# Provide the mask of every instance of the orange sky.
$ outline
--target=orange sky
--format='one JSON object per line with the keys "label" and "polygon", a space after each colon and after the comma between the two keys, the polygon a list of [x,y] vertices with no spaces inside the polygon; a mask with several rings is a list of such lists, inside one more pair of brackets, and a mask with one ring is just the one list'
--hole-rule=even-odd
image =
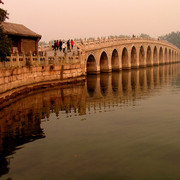
{"label": "orange sky", "polygon": [[142,33],[146,33],[154,37],[175,31],[180,31],[180,0],[149,0],[151,1],[143,0],[4,0],[4,5],[0,5],[1,8],[5,9],[10,13],[8,22],[23,24],[32,30],[42,35],[42,40],[48,41],[55,39],[63,39],[76,38],[93,37],[115,35],[131,35],[133,34],[138,35]]}

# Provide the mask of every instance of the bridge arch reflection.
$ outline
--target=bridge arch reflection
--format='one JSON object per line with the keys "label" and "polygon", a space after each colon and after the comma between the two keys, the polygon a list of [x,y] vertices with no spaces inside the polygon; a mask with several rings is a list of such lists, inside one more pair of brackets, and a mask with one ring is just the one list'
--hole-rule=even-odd
{"label": "bridge arch reflection", "polygon": [[[111,99],[113,101],[113,96],[116,100],[119,99],[138,99],[139,97],[151,95],[152,91],[156,91],[161,88],[160,87],[164,86],[171,81],[173,77],[180,73],[180,71],[178,68],[178,64],[169,64],[169,65],[150,67],[145,68],[141,69],[133,69],[130,71],[115,72],[108,74],[99,74],[92,77],[97,79],[91,82],[91,87],[88,87],[89,83],[87,78],[87,89],[89,91],[88,89],[94,88],[93,93],[93,97],[92,94],[87,93],[87,101],[98,100],[98,101],[103,100],[107,100],[107,101]],[[89,80],[90,79],[91,79],[91,74],[90,76]]]}

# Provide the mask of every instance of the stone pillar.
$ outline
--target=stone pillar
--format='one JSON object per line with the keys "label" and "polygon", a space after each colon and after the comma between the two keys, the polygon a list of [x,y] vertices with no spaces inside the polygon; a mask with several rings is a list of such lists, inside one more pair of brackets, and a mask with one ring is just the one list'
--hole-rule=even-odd
{"label": "stone pillar", "polygon": [[17,50],[16,52],[16,58],[18,68],[20,65],[19,58],[19,54]]}
{"label": "stone pillar", "polygon": [[68,60],[67,51],[66,53],[65,51],[64,56],[65,63],[69,63]]}
{"label": "stone pillar", "polygon": [[46,50],[44,55],[45,57],[45,65],[48,65],[49,64],[48,60],[48,56]]}
{"label": "stone pillar", "polygon": [[159,53],[160,49],[161,48],[157,47],[157,63],[155,63],[155,65],[159,65]]}
{"label": "stone pillar", "polygon": [[23,61],[23,66],[27,65],[26,64],[26,58],[25,53],[26,52],[22,51]]}
{"label": "stone pillar", "polygon": [[11,53],[10,60],[10,66],[13,67],[13,58]]}
{"label": "stone pillar", "polygon": [[131,50],[132,49],[128,48],[128,60],[126,69],[131,69]]}

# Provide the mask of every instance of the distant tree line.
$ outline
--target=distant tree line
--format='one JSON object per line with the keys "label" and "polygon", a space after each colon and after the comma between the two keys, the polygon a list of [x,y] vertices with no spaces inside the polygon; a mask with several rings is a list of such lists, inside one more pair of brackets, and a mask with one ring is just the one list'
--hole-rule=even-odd
{"label": "distant tree line", "polygon": [[179,49],[180,47],[180,32],[178,31],[176,32],[172,32],[163,36],[159,36],[159,39],[162,40],[166,40],[171,43],[178,47]]}

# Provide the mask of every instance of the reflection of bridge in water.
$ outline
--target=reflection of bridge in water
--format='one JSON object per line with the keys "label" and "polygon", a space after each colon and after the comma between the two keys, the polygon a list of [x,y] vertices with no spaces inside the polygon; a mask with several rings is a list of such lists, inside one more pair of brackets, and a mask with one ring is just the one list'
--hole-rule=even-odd
{"label": "reflection of bridge in water", "polygon": [[[12,104],[5,108],[1,109],[0,118],[0,176],[8,172],[8,162],[6,157],[15,152],[17,146],[45,137],[41,128],[41,124],[44,119],[49,118],[50,114],[53,113],[60,118],[64,114],[65,116],[82,115],[96,111],[104,111],[113,110],[116,105],[121,107],[125,106],[134,105],[136,100],[151,96],[155,93],[160,91],[161,88],[167,85],[180,74],[180,64],[171,64],[169,65],[152,67],[135,70],[94,75],[87,76],[86,84],[82,83],[66,86],[62,88],[58,87],[46,90],[40,90],[35,93],[25,97],[20,97],[19,101],[16,98]],[[61,111],[61,116],[59,115]]]}
{"label": "reflection of bridge in water", "polygon": [[180,72],[178,64],[170,64],[172,65],[158,66],[152,67],[135,70],[119,72],[110,73],[110,74],[105,73],[98,75],[89,75],[87,78],[87,95],[86,104],[90,105],[94,104],[94,107],[98,107],[102,108],[102,105],[106,107],[106,106],[122,104],[131,104],[137,99],[145,97],[150,96],[160,88],[166,85],[171,82],[173,78],[177,76]]}

